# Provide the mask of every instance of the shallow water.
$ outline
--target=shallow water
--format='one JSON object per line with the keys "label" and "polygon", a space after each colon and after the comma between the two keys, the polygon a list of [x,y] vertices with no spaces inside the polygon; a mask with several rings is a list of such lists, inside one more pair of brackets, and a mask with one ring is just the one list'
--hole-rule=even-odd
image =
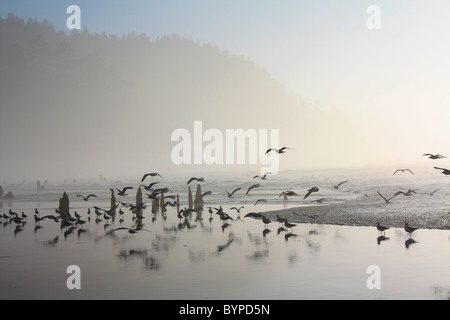
{"label": "shallow water", "polygon": [[[312,204],[301,199],[282,201],[276,198],[283,189],[296,189],[299,193],[312,183],[329,186],[328,178],[310,177],[310,181],[297,180],[264,182],[265,187],[254,191],[249,198],[239,195],[230,201],[221,189],[231,185],[230,190],[240,185],[236,180],[207,182],[203,190],[213,190],[213,195],[205,200],[205,206],[221,206],[234,218],[226,227],[216,214],[210,215],[206,209],[199,220],[195,212],[187,222],[180,225],[175,209],[169,207],[165,217],[159,213],[152,215],[148,207],[144,212],[144,228],[149,230],[130,235],[124,230],[110,231],[120,226],[134,227],[133,215],[126,207],[123,222],[117,216],[115,222],[95,221],[95,213],[86,225],[70,233],[52,220],[46,220],[36,224],[32,217],[35,207],[44,215],[53,214],[63,190],[69,193],[71,212],[77,211],[86,221],[88,208],[94,205],[104,208],[109,206],[109,184],[82,183],[50,186],[38,195],[30,188],[16,189],[16,199],[4,203],[0,211],[6,214],[10,209],[19,213],[23,211],[29,216],[21,231],[16,231],[16,223],[4,222],[0,229],[0,299],[7,299],[202,299],[448,299],[450,295],[450,234],[448,230],[419,229],[410,236],[401,228],[391,227],[386,233],[384,241],[378,242],[381,233],[372,226],[352,226],[299,223],[289,232],[273,221],[266,229],[262,221],[243,217],[248,212],[290,208]],[[349,184],[339,192],[325,186],[314,199],[325,196],[352,201],[374,202],[373,215],[388,210],[373,193],[373,186],[396,191],[402,180],[382,184],[382,179],[361,180],[357,184]],[[419,194],[414,198],[400,198],[392,205],[393,211],[406,206],[420,217],[426,213],[442,215],[448,202],[447,180],[440,180],[442,190],[434,195],[425,211],[410,205],[430,195]],[[65,272],[69,265],[78,265],[81,270],[81,290],[69,290],[65,284],[69,275]],[[366,269],[371,265],[379,265],[381,289],[369,290],[366,283],[369,276]],[[180,194],[180,200],[186,203],[186,183],[162,182],[161,186],[170,185],[172,191]],[[77,192],[85,194],[95,192],[99,197],[86,202],[76,197]],[[423,178],[419,189],[435,188],[437,183]],[[253,205],[255,199],[272,196],[268,204]],[[237,205],[245,206],[239,215],[229,208]],[[135,193],[130,191],[125,201],[133,202]],[[117,186],[124,186],[128,181],[117,181]],[[58,235],[58,242],[50,243]]]}

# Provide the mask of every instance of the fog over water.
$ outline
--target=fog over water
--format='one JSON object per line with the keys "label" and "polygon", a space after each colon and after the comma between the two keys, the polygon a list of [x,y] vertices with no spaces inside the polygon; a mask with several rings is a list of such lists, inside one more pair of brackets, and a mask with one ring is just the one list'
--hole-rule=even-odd
{"label": "fog over water", "polygon": [[[37,20],[19,3],[6,2],[1,8],[0,91],[0,178],[18,183],[24,179],[65,178],[138,175],[150,169],[171,172],[215,171],[220,172],[242,171],[257,172],[262,165],[174,165],[171,153],[177,142],[170,139],[176,129],[186,129],[194,138],[194,121],[202,121],[202,135],[210,128],[225,136],[226,129],[261,130],[279,129],[279,144],[296,150],[280,157],[280,170],[371,167],[426,166],[431,163],[421,154],[436,153],[448,155],[449,132],[447,126],[450,117],[446,92],[450,79],[446,73],[448,45],[438,36],[449,21],[436,15],[436,5],[426,5],[416,2],[406,7],[382,2],[382,29],[377,31],[368,30],[364,23],[368,16],[363,4],[339,12],[333,17],[324,15],[326,4],[310,5],[289,3],[278,10],[286,21],[302,21],[300,25],[279,24],[280,32],[292,46],[275,41],[273,32],[260,31],[278,50],[262,50],[258,41],[240,46],[226,35],[215,38],[191,27],[184,29],[134,27],[118,29],[106,23],[107,14],[94,23],[87,13],[84,30],[70,33],[54,18],[55,10],[61,6],[49,7],[47,23]],[[286,11],[297,12],[300,16],[315,15],[321,25],[309,19],[296,19]],[[235,39],[245,39],[256,30],[252,26]],[[137,12],[128,7],[123,18],[127,21]],[[79,3],[85,13],[94,8],[85,3]],[[255,19],[270,8],[264,3]],[[219,24],[208,19],[212,33]],[[243,12],[236,11],[235,18],[241,22]],[[185,8],[199,14],[199,7]],[[161,11],[168,15],[170,10],[161,5]],[[156,8],[141,11],[152,15]],[[338,22],[342,25],[342,33],[335,29]],[[418,19],[415,24],[405,23],[413,18]],[[35,8],[36,16],[41,17],[40,9]],[[203,152],[211,141],[204,141]],[[442,160],[439,164],[448,166],[448,161]],[[18,17],[7,15],[18,12]]]}

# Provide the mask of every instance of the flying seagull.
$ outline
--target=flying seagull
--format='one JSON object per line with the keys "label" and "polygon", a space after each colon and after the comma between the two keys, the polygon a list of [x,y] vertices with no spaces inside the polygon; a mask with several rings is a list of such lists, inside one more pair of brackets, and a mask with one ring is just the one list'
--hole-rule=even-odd
{"label": "flying seagull", "polygon": [[377,191],[378,195],[383,198],[386,203],[390,203],[390,200],[396,196],[397,194],[388,199],[382,195],[379,191]]}
{"label": "flying seagull", "polygon": [[348,182],[350,180],[346,180],[344,181],[343,181],[339,183],[338,184],[333,186],[335,188],[333,189],[338,189],[341,185]]}
{"label": "flying seagull", "polygon": [[158,176],[162,178],[163,178],[159,173],[155,172],[151,173],[148,173],[144,174],[141,180],[142,183],[148,176],[154,177]]}
{"label": "flying seagull", "polygon": [[240,214],[240,212],[242,208],[243,210],[244,206],[242,206],[238,208],[236,207],[231,207],[230,210],[236,210],[238,214],[239,212]]}
{"label": "flying seagull", "polygon": [[280,193],[279,197],[281,197],[283,195],[284,197],[291,196],[298,196],[298,194],[293,191],[284,191]]}
{"label": "flying seagull", "polygon": [[187,183],[188,186],[192,181],[193,181],[195,180],[199,182],[205,182],[205,179],[203,178],[199,178],[193,177],[189,179]]}
{"label": "flying seagull", "polygon": [[317,187],[312,187],[312,189],[311,187],[305,195],[303,199],[305,199],[309,197],[313,192],[318,192],[319,190],[319,188]]}
{"label": "flying seagull", "polygon": [[392,174],[394,175],[399,171],[403,172],[408,171],[412,174],[414,175],[414,174],[411,170],[406,168],[407,169],[398,169]]}
{"label": "flying seagull", "polygon": [[268,173],[270,172],[266,173],[263,175],[256,175],[253,177],[254,179],[257,178],[262,178],[260,179],[265,180],[267,179],[267,175],[269,175],[273,173]]}
{"label": "flying seagull", "polygon": [[231,193],[226,190],[224,191],[226,191],[229,198],[232,198],[233,194],[238,191],[242,189],[243,188],[238,188],[234,190],[231,192]]}
{"label": "flying seagull", "polygon": [[437,192],[442,189],[440,188],[438,189],[437,189],[429,193],[423,193],[426,194],[430,194],[428,195],[432,196]]}
{"label": "flying seagull", "polygon": [[247,191],[246,194],[247,196],[250,191],[251,190],[254,188],[264,187],[260,184],[256,184],[251,186],[250,186]]}
{"label": "flying seagull", "polygon": [[448,157],[441,155],[437,154],[433,154],[427,153],[422,155],[424,156],[428,156],[429,159],[439,159],[446,158]]}
{"label": "flying seagull", "polygon": [[154,182],[150,183],[148,186],[144,185],[140,185],[143,186],[145,190],[150,191],[152,190],[153,186],[159,183],[160,182]]}
{"label": "flying seagull", "polygon": [[440,170],[444,170],[442,172],[442,174],[446,175],[450,175],[450,170],[448,169],[436,167],[433,168]]}
{"label": "flying seagull", "polygon": [[259,213],[253,212],[251,212],[247,214],[243,217],[249,217],[253,218],[258,219],[262,218],[264,216],[263,214],[258,212]]}
{"label": "flying seagull", "polygon": [[119,189],[115,189],[118,191],[118,195],[120,196],[124,196],[128,195],[126,193],[127,190],[132,189],[134,188],[132,187],[125,187],[121,190]]}
{"label": "flying seagull", "polygon": [[90,197],[98,197],[94,194],[90,194],[87,196],[86,197],[80,194],[76,196],[78,197],[82,197],[84,201],[88,201]]}
{"label": "flying seagull", "polygon": [[262,202],[263,203],[267,203],[267,200],[265,199],[259,199],[255,202],[254,206],[255,206],[259,203]]}
{"label": "flying seagull", "polygon": [[279,149],[271,148],[268,149],[265,154],[266,154],[266,155],[272,151],[274,151],[279,154],[286,153],[287,150],[294,150],[288,147],[283,147]]}

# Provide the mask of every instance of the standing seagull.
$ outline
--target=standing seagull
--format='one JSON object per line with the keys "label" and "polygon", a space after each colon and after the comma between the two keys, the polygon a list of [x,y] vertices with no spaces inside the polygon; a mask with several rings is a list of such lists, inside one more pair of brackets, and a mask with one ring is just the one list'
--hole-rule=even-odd
{"label": "standing seagull", "polygon": [[398,169],[392,174],[394,175],[399,171],[403,172],[408,171],[412,174],[414,175],[414,174],[410,169],[406,168],[407,169]]}
{"label": "standing seagull", "polygon": [[448,169],[436,167],[433,168],[440,170],[444,170],[442,172],[442,174],[446,175],[450,175],[450,170]]}
{"label": "standing seagull", "polygon": [[319,190],[319,188],[317,187],[312,187],[312,189],[311,187],[305,195],[303,199],[305,199],[309,197],[313,192],[318,192]]}
{"label": "standing seagull", "polygon": [[267,226],[268,228],[268,224],[271,223],[271,219],[270,221],[268,218],[267,219],[265,215],[262,215],[262,220],[266,228]]}
{"label": "standing seagull", "polygon": [[333,186],[335,188],[333,189],[338,189],[341,185],[348,182],[350,180],[346,180],[344,181],[343,181],[339,183],[338,184]]}
{"label": "standing seagull", "polygon": [[389,228],[390,227],[386,227],[379,224],[381,223],[377,222],[376,226],[378,231],[383,232],[384,235],[386,229],[387,231]]}
{"label": "standing seagull", "polygon": [[424,156],[428,156],[429,159],[439,159],[446,158],[448,157],[441,155],[437,154],[433,154],[427,153],[422,155]]}
{"label": "standing seagull", "polygon": [[405,223],[405,224],[404,228],[407,233],[411,234],[413,232],[419,228],[412,227],[407,224],[409,223]]}

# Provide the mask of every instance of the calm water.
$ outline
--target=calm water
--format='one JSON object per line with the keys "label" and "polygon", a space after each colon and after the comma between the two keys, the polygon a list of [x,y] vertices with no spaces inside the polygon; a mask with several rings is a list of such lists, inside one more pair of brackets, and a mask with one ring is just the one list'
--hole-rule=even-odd
{"label": "calm water", "polygon": [[[144,212],[144,228],[152,231],[130,234],[123,230],[109,232],[119,226],[134,227],[133,216],[127,208],[122,222],[117,216],[115,222],[96,221],[93,209],[90,222],[70,233],[52,220],[41,221],[37,230],[33,217],[34,208],[38,208],[42,216],[53,213],[64,190],[69,194],[71,212],[77,211],[87,221],[87,208],[94,205],[104,208],[109,206],[110,187],[121,187],[131,184],[137,188],[140,177],[107,182],[50,183],[44,192],[36,193],[31,185],[15,186],[16,199],[9,201],[3,200],[0,212],[7,214],[10,209],[19,213],[23,211],[29,216],[21,231],[16,228],[16,224],[3,221],[0,231],[0,299],[312,299],[448,299],[450,290],[450,230],[418,229],[410,238],[402,228],[387,229],[384,241],[379,242],[380,233],[372,226],[349,226],[322,224],[297,224],[290,233],[273,222],[265,229],[262,221],[243,217],[248,212],[290,208],[311,204],[310,200],[326,197],[337,203],[341,201],[361,203],[361,211],[352,215],[387,215],[392,221],[408,219],[441,227],[448,224],[449,178],[417,173],[413,180],[408,176],[383,178],[380,174],[371,176],[358,172],[337,191],[331,186],[349,176],[283,176],[261,182],[265,188],[251,190],[250,196],[245,196],[246,187],[255,182],[252,177],[208,179],[202,186],[203,191],[211,190],[214,194],[205,198],[205,206],[222,206],[234,219],[226,227],[216,214],[210,215],[206,209],[200,218],[194,214],[188,222],[180,225],[175,209],[169,207],[165,218],[159,213],[152,215],[149,207]],[[184,178],[153,180],[179,194],[183,208],[186,204],[186,182]],[[386,206],[375,190],[380,190],[388,194],[398,191],[400,187],[419,189],[414,197],[401,197]],[[81,270],[81,290],[67,290],[66,283],[68,276],[66,270],[69,265],[78,265]],[[370,275],[366,271],[369,265],[379,265],[381,273],[381,289],[369,290],[365,284]],[[293,190],[302,195],[284,202],[277,196],[283,190]],[[303,192],[313,185],[320,185],[320,192],[303,201]],[[92,192],[99,196],[86,202],[75,196],[79,193],[87,194]],[[238,187],[244,188],[231,200],[226,197],[225,188],[230,191]],[[116,199],[135,202],[135,189],[126,197]],[[238,205],[246,207],[238,214],[228,208]],[[267,198],[268,204],[253,205],[258,198]],[[425,194],[438,188],[442,189],[432,196]],[[196,183],[192,186],[195,193]],[[58,235],[58,241],[52,242]]]}

